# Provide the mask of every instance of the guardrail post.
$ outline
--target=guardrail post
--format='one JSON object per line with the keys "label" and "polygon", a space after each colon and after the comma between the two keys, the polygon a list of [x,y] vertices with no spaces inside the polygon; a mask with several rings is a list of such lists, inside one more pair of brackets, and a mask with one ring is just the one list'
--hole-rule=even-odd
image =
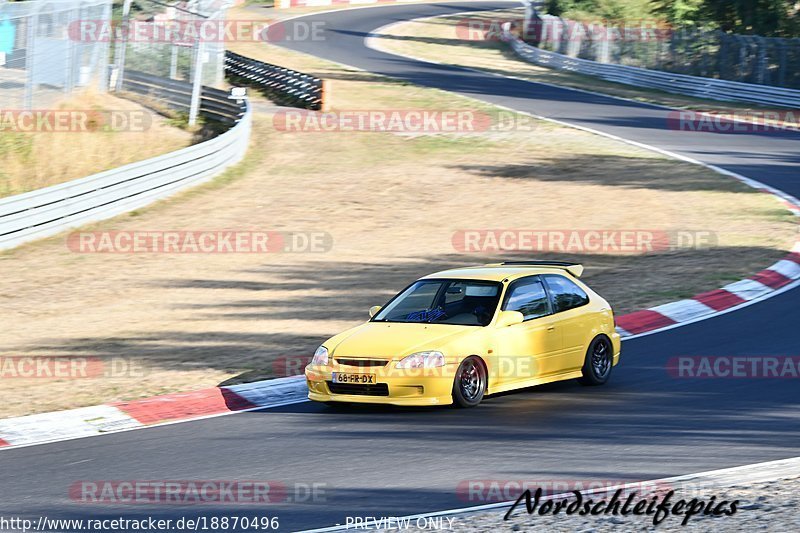
{"label": "guardrail post", "polygon": [[535,7],[533,0],[524,0],[525,8],[525,12],[523,21],[522,34],[522,39],[526,41],[530,38],[531,32],[531,24],[536,14]]}
{"label": "guardrail post", "polygon": [[[652,88],[674,93],[725,101],[729,100],[750,102],[765,105],[773,105],[795,109],[800,103],[800,90],[720,79],[653,70],[634,66],[614,64],[605,64],[580,58],[572,58],[556,52],[544,52],[539,48],[531,46],[516,38],[506,30],[505,36],[515,53],[525,60],[552,68],[569,70],[573,72],[594,76],[610,81],[635,86]],[[681,57],[681,51],[673,48],[677,57]],[[745,53],[743,47],[739,47],[738,54]],[[740,76],[744,76],[747,72],[739,72]]]}
{"label": "guardrail post", "polygon": [[195,51],[196,52],[193,73],[193,85],[188,123],[189,127],[196,125],[200,105],[200,101],[202,89],[203,59],[204,48],[202,39],[198,39]]}
{"label": "guardrail post", "polygon": [[[99,53],[98,59],[99,71],[97,86],[98,92],[103,93],[107,92],[109,85],[109,55],[111,39],[110,38],[99,43],[95,43],[95,47],[100,47],[94,51]],[[108,1],[104,4],[102,17],[104,21],[111,21],[112,7],[112,3]]]}
{"label": "guardrail post", "polygon": [[25,62],[26,74],[26,78],[24,98],[24,108],[30,110],[33,106],[33,98],[35,90],[39,88],[35,84],[34,59],[39,21],[39,6],[35,5],[33,13],[27,18],[26,51]]}
{"label": "guardrail post", "polygon": [[116,70],[115,91],[121,91],[124,77],[125,62],[130,18],[130,12],[132,0],[124,0],[122,15],[122,25],[123,31],[122,40],[116,50],[116,56],[115,60],[116,66]]}
{"label": "guardrail post", "polygon": [[170,73],[169,75],[170,79],[178,79],[177,68],[179,47],[173,44],[172,43],[170,53]]}
{"label": "guardrail post", "polygon": [[321,101],[320,110],[323,112],[327,112],[330,110],[331,88],[331,84],[329,80],[322,80],[321,95]]}
{"label": "guardrail post", "polygon": [[[76,43],[73,39],[67,38],[65,42],[66,54],[66,60],[64,74],[63,93],[68,96],[74,89],[76,76],[74,71],[79,68],[79,61]],[[75,14],[76,9],[72,9],[67,12],[68,24],[69,27],[77,23],[79,24],[81,19],[81,10],[80,5],[77,8],[77,15]]]}

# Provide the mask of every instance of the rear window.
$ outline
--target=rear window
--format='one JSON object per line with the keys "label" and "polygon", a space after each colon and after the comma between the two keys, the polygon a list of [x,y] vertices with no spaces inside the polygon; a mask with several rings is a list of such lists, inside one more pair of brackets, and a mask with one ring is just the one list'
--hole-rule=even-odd
{"label": "rear window", "polygon": [[553,304],[553,312],[557,313],[585,305],[589,303],[589,298],[585,291],[572,281],[563,276],[547,274],[543,276],[550,292]]}

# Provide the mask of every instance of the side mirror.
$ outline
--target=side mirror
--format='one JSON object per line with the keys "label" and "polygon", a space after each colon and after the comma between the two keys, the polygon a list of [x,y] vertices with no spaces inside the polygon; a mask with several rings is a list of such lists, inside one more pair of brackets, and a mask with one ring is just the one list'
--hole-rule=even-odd
{"label": "side mirror", "polygon": [[505,327],[521,323],[524,321],[524,316],[521,312],[515,311],[501,311],[496,324],[497,327]]}
{"label": "side mirror", "polygon": [[377,306],[373,306],[369,309],[369,313],[370,317],[374,317],[381,309],[383,307],[375,305]]}

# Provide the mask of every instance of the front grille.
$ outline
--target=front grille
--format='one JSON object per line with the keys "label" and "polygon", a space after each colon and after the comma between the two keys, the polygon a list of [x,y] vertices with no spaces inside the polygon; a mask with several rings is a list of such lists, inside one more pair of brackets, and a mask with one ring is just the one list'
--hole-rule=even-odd
{"label": "front grille", "polygon": [[333,394],[361,395],[370,396],[389,396],[388,385],[385,383],[371,384],[352,384],[334,383],[331,381],[327,381],[328,387]]}
{"label": "front grille", "polygon": [[336,358],[336,362],[341,365],[351,366],[356,367],[381,367],[385,366],[388,362],[388,360],[370,359],[337,358]]}

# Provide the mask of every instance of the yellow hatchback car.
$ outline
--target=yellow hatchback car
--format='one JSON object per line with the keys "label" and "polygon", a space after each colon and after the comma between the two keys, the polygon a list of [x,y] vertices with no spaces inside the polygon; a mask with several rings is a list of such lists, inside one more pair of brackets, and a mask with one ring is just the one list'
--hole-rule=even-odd
{"label": "yellow hatchback car", "polygon": [[608,380],[613,366],[618,364],[621,344],[610,304],[580,281],[583,265],[549,261],[516,261],[443,271],[418,279],[384,305],[370,308],[371,320],[334,336],[319,347],[305,371],[310,399],[315,401],[389,404],[407,406],[455,404],[463,408],[478,405],[485,395],[574,378],[587,385],[600,385]]}

